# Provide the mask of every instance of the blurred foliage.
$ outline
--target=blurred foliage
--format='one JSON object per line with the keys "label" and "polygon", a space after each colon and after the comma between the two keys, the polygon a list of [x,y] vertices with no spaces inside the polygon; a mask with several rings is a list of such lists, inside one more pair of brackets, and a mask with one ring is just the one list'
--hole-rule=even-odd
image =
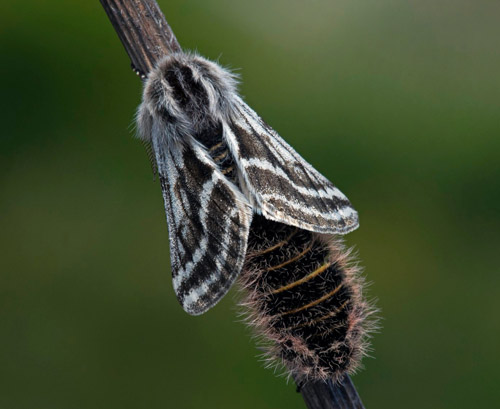
{"label": "blurred foliage", "polygon": [[[500,282],[499,266],[500,138],[500,94],[499,1],[486,0],[377,0],[280,0],[244,2],[225,0],[159,1],[181,44],[239,70],[244,98],[293,146],[347,194],[361,215],[361,228],[346,239],[356,245],[383,316],[383,330],[373,338],[373,356],[354,380],[368,408],[453,408],[486,407],[499,400]],[[98,1],[3,1],[0,6],[0,44],[2,88],[0,163],[0,408],[78,408],[304,408],[301,398],[290,384],[262,367],[249,332],[238,320],[233,296],[226,297],[214,310],[196,319],[185,314],[176,301],[170,282],[167,229],[159,185],[153,182],[143,146],[134,139],[133,117],[142,86],[129,68],[129,61]]]}

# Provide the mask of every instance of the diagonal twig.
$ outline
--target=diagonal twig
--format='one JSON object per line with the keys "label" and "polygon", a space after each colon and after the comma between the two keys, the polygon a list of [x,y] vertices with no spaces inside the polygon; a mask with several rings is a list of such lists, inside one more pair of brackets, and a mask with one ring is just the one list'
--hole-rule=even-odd
{"label": "diagonal twig", "polygon": [[164,56],[181,50],[180,46],[158,5],[155,0],[100,0],[100,1],[131,60],[132,65],[134,69],[145,75],[154,67],[158,60]]}

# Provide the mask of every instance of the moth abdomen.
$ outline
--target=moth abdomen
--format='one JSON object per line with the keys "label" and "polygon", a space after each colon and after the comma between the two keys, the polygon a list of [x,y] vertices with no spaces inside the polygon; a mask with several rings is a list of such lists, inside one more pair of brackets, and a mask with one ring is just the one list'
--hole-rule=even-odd
{"label": "moth abdomen", "polygon": [[354,371],[358,366],[366,348],[366,338],[371,325],[369,317],[373,311],[362,295],[361,280],[356,269],[348,266],[348,253],[338,241],[329,240],[322,235],[267,220],[261,216],[256,216],[252,224],[248,247],[248,254],[241,279],[246,295],[242,303],[247,309],[249,319],[267,346],[267,357],[275,362],[279,361],[292,373],[299,377],[322,379],[330,378],[337,379],[342,373]]}
{"label": "moth abdomen", "polygon": [[237,178],[237,168],[233,158],[229,149],[226,142],[221,138],[220,141],[214,144],[207,149],[214,162],[224,176],[230,180],[237,185],[239,185]]}

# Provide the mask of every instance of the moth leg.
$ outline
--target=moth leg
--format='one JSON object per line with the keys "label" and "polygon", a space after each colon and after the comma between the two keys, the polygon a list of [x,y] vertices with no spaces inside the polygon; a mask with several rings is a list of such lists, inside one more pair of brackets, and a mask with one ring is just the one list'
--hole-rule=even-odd
{"label": "moth leg", "polygon": [[133,72],[143,80],[145,80],[147,76],[144,72],[135,67],[135,66],[132,62],[131,64],[131,68]]}

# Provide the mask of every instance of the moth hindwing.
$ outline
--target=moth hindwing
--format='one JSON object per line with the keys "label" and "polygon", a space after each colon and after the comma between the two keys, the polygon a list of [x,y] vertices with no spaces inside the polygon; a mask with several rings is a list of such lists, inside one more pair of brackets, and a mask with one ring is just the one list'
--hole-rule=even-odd
{"label": "moth hindwing", "polygon": [[137,118],[140,137],[153,147],[158,173],[162,188],[168,223],[174,289],[184,309],[194,315],[201,314],[217,303],[224,295],[240,272],[244,263],[252,214],[258,213],[269,219],[315,232],[343,234],[357,228],[357,215],[345,196],[300,156],[274,131],[259,118],[237,95],[235,76],[218,65],[199,56],[185,53],[177,53],[164,58],[148,76]]}

